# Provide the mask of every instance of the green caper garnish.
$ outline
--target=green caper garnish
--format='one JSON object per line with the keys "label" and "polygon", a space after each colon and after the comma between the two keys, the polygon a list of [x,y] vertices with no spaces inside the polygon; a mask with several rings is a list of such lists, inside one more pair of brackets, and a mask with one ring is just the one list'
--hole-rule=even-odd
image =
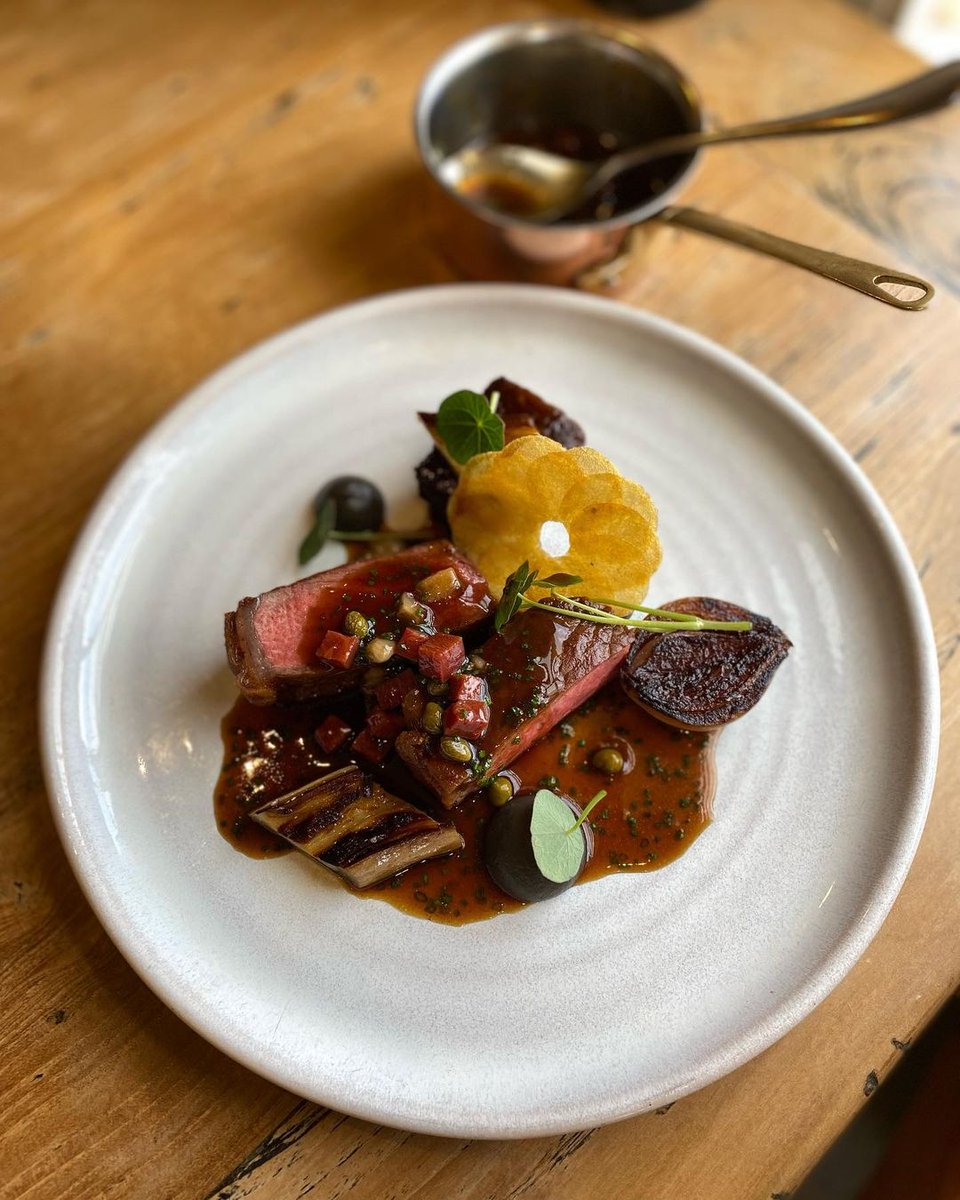
{"label": "green caper garnish", "polygon": [[447,690],[447,684],[439,680],[428,680],[426,687],[427,692],[433,696],[441,696],[445,694]]}
{"label": "green caper garnish", "polygon": [[592,754],[591,761],[593,767],[605,774],[610,775],[620,774],[623,770],[624,764],[623,755],[618,751],[609,747],[602,747]]}
{"label": "green caper garnish", "polygon": [[365,616],[356,610],[351,610],[346,614],[343,624],[344,632],[349,635],[361,638],[365,637],[369,630],[369,622]]}
{"label": "green caper garnish", "polygon": [[474,756],[474,749],[471,743],[462,737],[449,736],[441,738],[439,746],[442,754],[453,761],[461,763],[467,763],[472,761]]}
{"label": "green caper garnish", "polygon": [[498,775],[491,780],[486,789],[489,802],[496,807],[502,807],[512,799],[514,792],[514,784],[508,775]]}
{"label": "green caper garnish", "polygon": [[385,637],[375,637],[367,644],[364,650],[364,655],[368,661],[377,664],[382,664],[388,661],[393,656],[395,649],[395,644],[393,640]]}
{"label": "green caper garnish", "polygon": [[425,705],[421,719],[421,723],[425,731],[432,734],[436,734],[440,732],[442,727],[442,717],[443,715],[441,706],[435,702],[430,702]]}

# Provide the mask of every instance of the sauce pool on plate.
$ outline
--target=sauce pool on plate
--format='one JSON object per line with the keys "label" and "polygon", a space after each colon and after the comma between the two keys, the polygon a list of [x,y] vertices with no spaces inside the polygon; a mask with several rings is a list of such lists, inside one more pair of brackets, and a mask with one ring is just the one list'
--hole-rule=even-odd
{"label": "sauce pool on plate", "polygon": [[[583,807],[602,788],[607,794],[588,818],[594,833],[594,852],[577,884],[611,874],[658,869],[679,857],[709,823],[713,789],[713,734],[684,732],[656,721],[626,697],[617,682],[607,685],[513,763],[510,770],[521,790],[545,787],[566,794]],[[347,751],[326,755],[314,739],[314,731],[331,709],[330,704],[292,708],[253,705],[240,698],[223,720],[224,760],[215,793],[215,811],[219,832],[238,849],[253,857],[270,857],[287,852],[287,845],[266,832],[249,817],[250,810],[354,760]],[[448,813],[442,812],[396,762],[374,773],[384,786],[443,820],[452,820],[466,841],[462,851],[407,870],[383,884],[356,893],[360,897],[384,900],[412,915],[450,924],[465,924],[524,907],[493,884],[482,865],[483,831],[493,809],[484,791],[475,794]],[[594,753],[603,748],[617,749],[626,764],[622,774],[606,775],[591,764]],[[362,708],[342,705],[337,709],[358,732],[362,725]]]}

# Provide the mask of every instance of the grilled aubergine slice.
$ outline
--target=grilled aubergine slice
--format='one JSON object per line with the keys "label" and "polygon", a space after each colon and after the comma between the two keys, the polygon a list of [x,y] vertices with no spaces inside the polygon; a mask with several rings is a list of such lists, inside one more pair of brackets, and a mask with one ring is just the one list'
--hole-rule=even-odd
{"label": "grilled aubergine slice", "polygon": [[452,825],[441,824],[416,807],[390,794],[353,764],[307,784],[254,810],[252,816],[259,824],[342,877],[355,888],[365,888],[382,881],[420,862],[455,851],[463,847],[463,838]]}

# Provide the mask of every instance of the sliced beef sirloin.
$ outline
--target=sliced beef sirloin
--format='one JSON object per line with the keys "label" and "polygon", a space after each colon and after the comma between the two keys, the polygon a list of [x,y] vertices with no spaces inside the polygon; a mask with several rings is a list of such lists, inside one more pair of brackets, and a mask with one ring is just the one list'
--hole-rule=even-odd
{"label": "sliced beef sirloin", "polygon": [[489,638],[477,652],[484,662],[489,695],[490,720],[485,733],[476,740],[477,754],[472,764],[454,762],[441,753],[439,737],[411,729],[398,735],[396,749],[413,774],[431,790],[446,808],[453,807],[510,763],[615,675],[633,641],[633,629],[587,623],[559,607],[555,613],[531,608],[515,616],[502,631]]}
{"label": "sliced beef sirloin", "polygon": [[225,615],[225,638],[228,661],[243,694],[255,703],[287,703],[330,698],[356,688],[368,664],[358,655],[349,666],[336,666],[317,657],[328,634],[342,632],[345,615],[353,609],[375,622],[377,635],[398,635],[401,628],[396,608],[402,592],[415,592],[420,581],[442,570],[453,569],[458,584],[446,598],[431,601],[430,606],[437,631],[464,632],[486,620],[494,604],[484,578],[448,541],[436,541],[385,557],[362,560],[329,570],[241,601],[236,610]]}
{"label": "sliced beef sirloin", "polygon": [[[497,412],[504,421],[506,440],[534,431],[557,442],[566,448],[585,445],[586,436],[581,426],[560,409],[548,403],[534,393],[501,376],[492,382],[485,391],[487,398],[499,394]],[[442,526],[446,524],[447,504],[457,483],[457,474],[444,455],[437,447],[415,469],[420,495],[428,505],[432,519]],[[419,413],[420,418],[431,434],[435,435],[436,413]]]}

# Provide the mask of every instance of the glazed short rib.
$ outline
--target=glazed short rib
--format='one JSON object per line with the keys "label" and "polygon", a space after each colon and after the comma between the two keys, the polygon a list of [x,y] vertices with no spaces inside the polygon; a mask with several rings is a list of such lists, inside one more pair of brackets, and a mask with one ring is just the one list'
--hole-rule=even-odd
{"label": "glazed short rib", "polygon": [[463,632],[486,620],[494,604],[484,578],[448,541],[435,541],[386,557],[363,560],[329,570],[241,601],[236,610],[225,615],[225,638],[228,662],[244,695],[255,703],[286,703],[330,698],[357,687],[367,665],[342,627],[347,613],[357,609],[375,622],[377,635],[399,636],[402,631],[397,613],[397,599],[403,592],[413,592],[425,578],[452,569],[456,585],[447,596],[430,604],[437,631]]}
{"label": "glazed short rib", "polygon": [[470,765],[454,762],[440,752],[440,738],[414,729],[399,734],[395,749],[412,772],[450,809],[514,760],[616,674],[633,641],[634,629],[595,624],[578,619],[558,601],[556,613],[530,608],[513,617],[501,632],[492,635],[479,649],[489,694],[490,719],[485,732],[477,741],[478,754]]}
{"label": "glazed short rib", "polygon": [[[585,445],[586,437],[583,428],[559,408],[548,403],[534,393],[501,376],[491,382],[484,393],[489,399],[495,394],[499,397],[497,411],[504,421],[506,440],[534,431],[555,441],[566,448]],[[415,468],[420,495],[429,506],[432,519],[442,526],[446,526],[446,508],[457,482],[457,474],[440,449],[436,448]],[[419,417],[430,433],[435,436],[436,413],[419,413]]]}

